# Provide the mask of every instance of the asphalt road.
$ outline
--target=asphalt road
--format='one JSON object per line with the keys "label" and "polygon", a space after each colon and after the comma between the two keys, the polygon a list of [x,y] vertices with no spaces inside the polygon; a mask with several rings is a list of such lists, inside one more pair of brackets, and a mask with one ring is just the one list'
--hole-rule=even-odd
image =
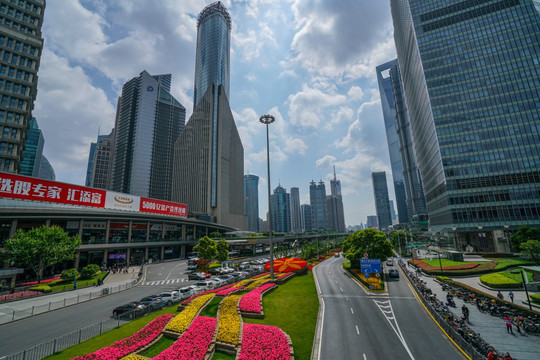
{"label": "asphalt road", "polygon": [[167,284],[167,281],[160,281],[161,285],[149,286],[137,286],[124,291],[56,310],[16,321],[0,325],[0,357],[6,355],[18,352],[36,345],[62,336],[73,331],[77,331],[86,326],[106,320],[111,319],[113,309],[118,306],[133,301],[138,300],[146,296],[189,285],[196,281],[187,281],[187,263],[184,259],[180,261],[151,264],[147,266],[145,283],[160,280],[186,279],[182,283]]}
{"label": "asphalt road", "polygon": [[415,296],[403,275],[398,279],[387,278],[388,291],[383,294],[374,294],[367,291],[353,280],[341,267],[343,257],[326,260],[315,268],[320,291],[321,303],[324,307],[319,354],[319,359],[363,360],[384,359],[421,359],[436,358],[440,360],[466,359],[456,347],[446,337]]}

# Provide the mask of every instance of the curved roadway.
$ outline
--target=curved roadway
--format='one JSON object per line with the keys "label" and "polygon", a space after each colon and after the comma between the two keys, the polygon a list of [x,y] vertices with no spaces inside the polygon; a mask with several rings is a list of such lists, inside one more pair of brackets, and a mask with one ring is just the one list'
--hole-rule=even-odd
{"label": "curved roadway", "polygon": [[435,358],[439,360],[467,359],[446,336],[422,306],[399,268],[400,279],[386,278],[387,292],[380,294],[372,293],[366,290],[348,275],[341,266],[343,257],[329,259],[316,266],[315,271],[322,310],[322,322],[319,326],[320,333],[318,359],[362,360],[385,359],[405,359],[409,360]]}

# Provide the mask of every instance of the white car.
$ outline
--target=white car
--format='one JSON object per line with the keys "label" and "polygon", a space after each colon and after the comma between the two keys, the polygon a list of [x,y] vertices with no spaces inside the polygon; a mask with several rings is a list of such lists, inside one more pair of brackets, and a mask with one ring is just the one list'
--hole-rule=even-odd
{"label": "white car", "polygon": [[203,280],[205,281],[200,281],[193,284],[194,285],[199,287],[205,291],[213,289],[214,285],[212,281],[208,280]]}
{"label": "white car", "polygon": [[185,287],[183,287],[177,290],[179,294],[179,297],[183,300],[188,298],[193,295],[192,288],[188,286]]}
{"label": "white car", "polygon": [[177,291],[166,291],[168,292],[163,292],[158,295],[158,296],[162,298],[163,302],[168,306],[172,305],[174,303],[179,299],[179,295]]}
{"label": "white car", "polygon": [[194,285],[193,285],[188,286],[192,289],[192,295],[198,294],[199,293],[203,291],[203,289],[198,286]]}

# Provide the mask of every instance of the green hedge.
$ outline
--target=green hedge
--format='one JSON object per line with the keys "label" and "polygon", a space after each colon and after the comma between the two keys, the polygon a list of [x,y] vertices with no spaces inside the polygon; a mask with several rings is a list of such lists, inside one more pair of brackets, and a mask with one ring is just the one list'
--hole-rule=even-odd
{"label": "green hedge", "polygon": [[29,290],[38,291],[45,293],[53,292],[51,286],[43,284],[40,285],[39,285],[29,288]]}
{"label": "green hedge", "polygon": [[530,294],[529,296],[532,302],[536,304],[540,304],[540,294]]}
{"label": "green hedge", "polygon": [[492,288],[499,289],[514,289],[521,288],[522,286],[521,282],[517,282],[510,278],[499,273],[491,273],[493,274],[488,274],[480,276],[479,278],[482,283],[483,284]]}

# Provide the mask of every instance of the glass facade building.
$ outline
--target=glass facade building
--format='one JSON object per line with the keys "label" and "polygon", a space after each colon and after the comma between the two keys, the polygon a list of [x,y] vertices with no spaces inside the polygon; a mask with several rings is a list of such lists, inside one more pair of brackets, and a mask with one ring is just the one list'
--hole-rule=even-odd
{"label": "glass facade building", "polygon": [[184,127],[186,110],[170,93],[171,74],[151,76],[148,72],[143,71],[140,76],[132,79],[123,86],[122,94],[118,101],[116,120],[111,182],[111,189],[118,192],[167,200],[171,199],[173,152],[174,143]]}
{"label": "glass facade building", "polygon": [[[0,141],[0,170],[12,173],[19,173],[21,169],[21,164],[25,142],[30,125],[31,115],[37,93],[38,72],[43,45],[43,39],[41,30],[45,7],[45,0],[24,0],[16,1],[0,0]],[[25,174],[29,171],[25,166]]]}
{"label": "glass facade building", "polygon": [[303,231],[310,231],[312,230],[311,217],[311,205],[307,204],[302,204],[301,207],[301,214]]}
{"label": "glass facade building", "polygon": [[310,181],[310,194],[311,216],[311,230],[324,230],[328,229],[328,215],[326,199],[326,191],[324,182],[321,179],[317,185],[314,181]]}
{"label": "glass facade building", "polygon": [[85,184],[86,187],[93,187],[92,182],[94,163],[95,159],[96,149],[98,145],[107,135],[98,135],[97,141],[96,142],[92,142],[90,146],[89,156],[88,160],[86,177]]}
{"label": "glass facade building", "polygon": [[513,228],[523,224],[540,226],[540,36],[540,5],[536,0],[446,0],[391,0],[395,41],[411,123],[414,146],[423,183],[431,227],[452,228],[475,233],[464,234],[462,245],[469,244],[478,251],[492,251],[497,249],[496,240],[501,240],[503,226]]}
{"label": "glass facade building", "polygon": [[330,182],[331,194],[327,196],[327,203],[328,225],[328,230],[334,230],[338,232],[344,232],[346,231],[344,215],[344,211],[341,190],[341,185],[340,180],[337,180],[334,166],[334,178]]}
{"label": "glass facade building", "polygon": [[291,223],[291,232],[295,233],[299,233],[303,232],[302,227],[300,202],[299,189],[298,187],[292,187],[290,191],[290,201]]}
{"label": "glass facade building", "polygon": [[272,229],[277,232],[287,233],[291,231],[291,222],[290,199],[290,194],[285,191],[287,190],[279,185],[274,191],[270,198],[271,203],[272,219]]}
{"label": "glass facade building", "polygon": [[23,157],[20,166],[20,170],[19,174],[34,177],[38,177],[44,144],[44,138],[42,133],[35,118],[33,116],[30,120],[30,124],[27,133],[27,138],[25,142],[25,146],[23,152]]}
{"label": "glass facade building", "polygon": [[392,221],[391,214],[386,176],[386,172],[372,172],[372,182],[374,194],[375,204],[377,217],[377,221],[379,230],[387,229],[388,227],[392,225]]}
{"label": "glass facade building", "polygon": [[253,174],[244,175],[244,187],[245,213],[248,218],[248,231],[259,232],[259,208],[258,191],[259,177]]}

